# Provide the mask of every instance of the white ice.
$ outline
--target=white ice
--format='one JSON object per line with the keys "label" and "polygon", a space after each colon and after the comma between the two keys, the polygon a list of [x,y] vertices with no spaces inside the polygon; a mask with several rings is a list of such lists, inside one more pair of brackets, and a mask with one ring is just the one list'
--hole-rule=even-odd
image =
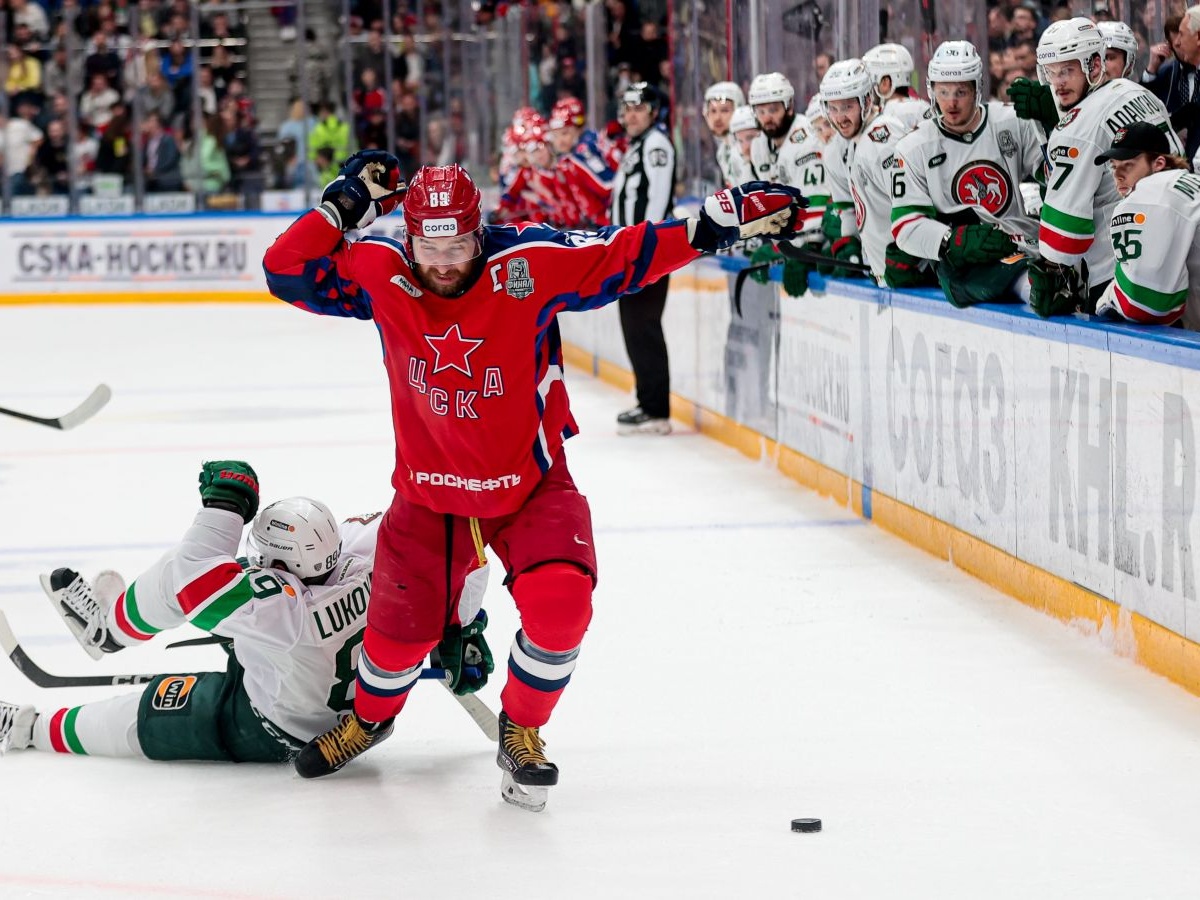
{"label": "white ice", "polygon": [[[286,766],[151,763],[15,751],[0,758],[0,897],[875,898],[1193,898],[1200,895],[1200,701],[1078,632],[1031,610],[700,435],[631,439],[616,436],[612,419],[629,398],[576,371],[567,376],[584,434],[567,445],[573,473],[592,502],[602,569],[594,619],[573,680],[544,736],[563,775],[542,815],[503,804],[493,749],[444,690],[418,686],[392,739],[328,780],[303,782]],[[258,469],[267,498],[303,492],[326,500],[341,517],[387,504],[392,440],[378,338],[371,324],[315,318],[282,306],[119,306],[0,309],[0,405],[46,414],[62,413],[103,379],[115,396],[98,418],[67,434],[0,417],[0,605],[39,662],[62,672],[196,670],[220,665],[214,649],[163,650],[167,637],[95,664],[75,646],[39,592],[37,574],[68,563],[89,574],[109,565],[133,576],[186,528],[197,502],[195,475],[203,458],[245,457]],[[0,696],[52,709],[103,697],[113,689],[40,691],[0,659]],[[501,668],[516,621],[512,603],[495,576],[486,603]],[[821,817],[822,834],[791,834],[792,817]],[[501,676],[481,696],[496,708]]]}

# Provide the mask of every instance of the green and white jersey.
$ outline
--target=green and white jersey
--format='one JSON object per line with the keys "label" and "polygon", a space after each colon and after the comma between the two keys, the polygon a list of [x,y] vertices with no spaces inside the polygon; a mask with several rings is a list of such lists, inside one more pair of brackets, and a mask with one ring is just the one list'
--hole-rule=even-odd
{"label": "green and white jersey", "polygon": [[894,95],[884,105],[882,114],[898,121],[904,125],[906,131],[913,131],[924,121],[930,118],[930,105],[928,101],[919,98]]}
{"label": "green and white jersey", "polygon": [[1182,318],[1184,326],[1191,330],[1200,330],[1200,175],[1177,170],[1156,173],[1141,179],[1130,194],[1116,205],[1109,223],[1109,233],[1115,257],[1115,278],[1097,303],[1097,312],[1113,311],[1133,322],[1153,324],[1170,324]]}
{"label": "green and white jersey", "polygon": [[1143,87],[1126,79],[1110,80],[1090,91],[1079,103],[1063,114],[1048,138],[1046,184],[1039,236],[1041,254],[1048,260],[1076,267],[1082,259],[1087,264],[1089,285],[1095,286],[1111,280],[1114,273],[1114,258],[1107,241],[1095,239],[1097,234],[1104,234],[1119,197],[1108,166],[1093,164],[1096,156],[1110,148],[1114,134],[1123,127],[1137,121],[1147,121],[1167,131],[1174,153],[1183,153],[1182,147],[1170,127],[1167,111],[1160,100]]}
{"label": "green and white jersey", "polygon": [[726,187],[738,186],[754,179],[750,163],[742,156],[735,137],[731,133],[722,138],[713,137],[716,144],[716,156],[719,168]]}
{"label": "green and white jersey", "polygon": [[806,130],[794,128],[778,151],[776,181],[796,188],[802,191],[810,204],[801,211],[801,224],[795,240],[799,243],[821,242],[821,220],[830,199],[827,173],[824,158],[828,146],[821,141],[815,129],[810,127]]}
{"label": "green and white jersey", "polygon": [[1032,122],[1018,118],[1012,107],[992,100],[983,110],[980,126],[963,136],[943,131],[934,119],[926,120],[899,142],[891,175],[891,233],[901,250],[922,258],[938,260],[941,242],[950,229],[948,222],[964,220],[973,212],[980,221],[994,223],[1030,249],[1035,249],[1039,222],[1026,214],[1019,185],[1040,173],[1043,161],[1040,133]]}
{"label": "green and white jersey", "polygon": [[804,116],[798,113],[794,117],[791,127],[780,143],[779,148],[775,147],[765,133],[758,134],[751,146],[750,163],[753,173],[753,180],[778,181],[778,158],[782,148],[792,143],[802,143],[814,130]]}
{"label": "green and white jersey", "polygon": [[[294,738],[306,741],[336,725],[339,713],[351,710],[355,687],[355,672],[370,596],[376,539],[381,513],[350,519],[338,526],[343,548],[327,585],[307,585],[291,574],[275,569],[243,569],[235,559],[244,527],[240,515],[220,509],[201,509],[180,543],[128,586],[108,611],[108,629],[113,638],[126,647],[149,639],[159,632],[187,623],[233,640],[233,653],[244,669],[244,687],[251,704],[264,717]],[[483,585],[468,578],[459,613],[473,618],[482,599]]]}
{"label": "green and white jersey", "polygon": [[831,206],[840,213],[842,236],[859,235],[867,261],[877,279],[882,278],[885,266],[887,245],[892,239],[890,227],[891,205],[891,176],[896,164],[895,151],[900,141],[909,130],[902,122],[883,114],[870,119],[855,138],[847,139],[836,133],[830,143],[828,172],[831,183]]}

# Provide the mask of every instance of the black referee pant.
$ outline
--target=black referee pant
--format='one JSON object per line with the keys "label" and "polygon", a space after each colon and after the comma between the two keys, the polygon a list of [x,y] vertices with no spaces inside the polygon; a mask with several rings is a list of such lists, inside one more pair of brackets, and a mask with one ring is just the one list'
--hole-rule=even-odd
{"label": "black referee pant", "polygon": [[670,386],[667,348],[661,322],[669,287],[669,276],[665,276],[639,292],[622,296],[618,299],[620,318],[626,349],[631,361],[636,384],[637,403],[648,416],[656,418],[670,418]]}

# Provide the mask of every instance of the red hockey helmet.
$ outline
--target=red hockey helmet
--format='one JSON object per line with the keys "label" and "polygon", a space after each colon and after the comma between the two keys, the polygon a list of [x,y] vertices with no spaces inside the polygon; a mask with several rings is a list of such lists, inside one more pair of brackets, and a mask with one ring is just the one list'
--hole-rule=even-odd
{"label": "red hockey helmet", "polygon": [[586,118],[585,112],[582,102],[576,97],[564,97],[556,103],[552,109],[549,121],[549,130],[556,130],[568,126],[581,127],[585,124]]}
{"label": "red hockey helmet", "polygon": [[452,265],[468,261],[478,256],[481,250],[481,193],[468,172],[456,164],[448,166],[426,166],[419,169],[409,185],[403,208],[410,252],[415,263],[429,265]]}

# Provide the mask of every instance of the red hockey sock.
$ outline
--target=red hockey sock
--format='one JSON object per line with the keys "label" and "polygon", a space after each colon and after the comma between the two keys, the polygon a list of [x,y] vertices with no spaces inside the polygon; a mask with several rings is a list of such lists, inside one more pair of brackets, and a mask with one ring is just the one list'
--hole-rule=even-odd
{"label": "red hockey sock", "polygon": [[385,636],[368,626],[366,630],[358,665],[354,709],[359,718],[372,722],[381,722],[396,716],[405,704],[409,692],[419,677],[422,664],[432,645],[424,642],[418,644],[399,641]]}
{"label": "red hockey sock", "polygon": [[541,726],[547,721],[574,669],[580,643],[591,617],[592,578],[576,566],[565,563],[552,563],[522,574],[514,582],[512,592],[521,616],[522,626],[513,643],[509,660],[509,676],[501,696],[503,709],[515,723],[529,727]]}

